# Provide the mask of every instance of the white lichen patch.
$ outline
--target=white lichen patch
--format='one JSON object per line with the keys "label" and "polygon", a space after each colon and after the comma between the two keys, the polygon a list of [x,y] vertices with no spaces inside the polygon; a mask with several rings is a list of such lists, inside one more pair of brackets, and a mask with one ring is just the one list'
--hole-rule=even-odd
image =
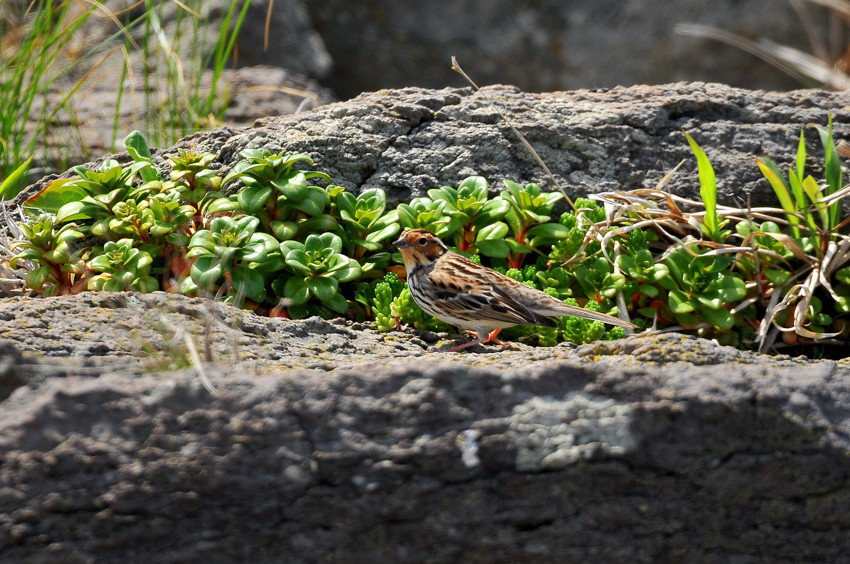
{"label": "white lichen patch", "polygon": [[557,470],[581,461],[608,455],[621,455],[633,448],[636,442],[630,430],[632,418],[632,407],[607,398],[595,397],[578,392],[572,392],[564,399],[545,397],[535,397],[515,407],[511,420],[511,428],[516,434],[517,451],[516,466],[519,471],[536,471]]}

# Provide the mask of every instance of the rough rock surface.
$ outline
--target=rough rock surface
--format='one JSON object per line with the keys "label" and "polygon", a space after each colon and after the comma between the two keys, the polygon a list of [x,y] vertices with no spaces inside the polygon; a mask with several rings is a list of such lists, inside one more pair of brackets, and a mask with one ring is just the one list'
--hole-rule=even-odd
{"label": "rough rock surface", "polygon": [[[757,356],[676,334],[635,337],[574,348],[476,347],[469,353],[420,355],[422,340],[408,333],[381,334],[342,322],[270,320],[220,304],[164,294],[89,294],[52,299],[6,299],[0,305],[0,378],[30,381],[0,404],[0,550],[4,562],[189,561],[384,562],[839,561],[849,549],[850,460],[850,363]],[[187,341],[173,336],[185,329],[202,355],[212,354],[203,372],[216,391],[208,392],[194,368],[155,373]]]}
{"label": "rough rock surface", "polygon": [[[823,154],[817,134],[809,124],[825,125],[832,111],[836,139],[850,138],[850,94],[808,90],[781,93],[744,90],[718,84],[680,83],[664,85],[533,94],[503,85],[483,89],[497,107],[470,89],[431,90],[412,88],[364,94],[352,100],[326,105],[306,114],[263,118],[249,128],[224,128],[190,135],[177,146],[216,153],[223,168],[228,169],[239,159],[238,152],[247,147],[311,154],[316,168],[328,172],[336,183],[355,190],[376,186],[386,189],[392,204],[425,194],[427,190],[447,184],[456,186],[466,175],[481,174],[490,180],[492,190],[499,192],[503,178],[538,182],[546,189],[555,189],[543,171],[499,115],[497,109],[507,114],[571,196],[610,190],[652,187],[684,158],[687,162],[667,187],[698,200],[699,192],[695,160],[681,131],[686,129],[703,147],[715,167],[722,202],[745,206],[751,193],[753,204],[776,205],[775,196],[756,166],[755,157],[768,156],[782,168],[793,165],[801,130],[806,129],[809,151],[808,169],[821,177]],[[45,185],[43,180],[21,197]]]}
{"label": "rough rock surface", "polygon": [[[578,347],[478,346],[462,354],[420,352],[439,338],[431,333],[384,333],[346,321],[268,319],[224,305],[180,296],[92,293],[54,298],[0,299],[0,555],[3,562],[187,561],[386,562],[838,561],[850,550],[850,363],[757,355],[674,334],[644,335]],[[510,87],[487,88],[572,193],[651,185],[689,152],[679,129],[692,131],[714,162],[726,201],[768,193],[753,165],[753,156],[768,154],[782,166],[791,163],[800,128],[834,114],[838,138],[848,136],[847,95],[804,90],[784,94],[744,91],[718,85],[684,84],[529,95]],[[396,202],[478,171],[495,185],[504,177],[550,185],[482,96],[465,89],[410,89],[368,94],[297,117],[263,119],[250,129],[220,129],[187,137],[178,146],[213,151],[227,170],[245,146],[308,152],[338,182],[356,190],[381,185]],[[675,179],[673,189],[697,193],[693,163]],[[810,155],[818,155],[814,132],[810,132]]]}

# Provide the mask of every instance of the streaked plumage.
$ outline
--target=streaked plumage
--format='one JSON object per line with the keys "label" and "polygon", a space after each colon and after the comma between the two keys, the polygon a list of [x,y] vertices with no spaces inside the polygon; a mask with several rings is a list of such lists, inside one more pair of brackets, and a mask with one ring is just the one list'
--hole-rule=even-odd
{"label": "streaked plumage", "polygon": [[413,298],[420,307],[432,316],[457,327],[475,330],[478,339],[448,350],[458,350],[476,344],[494,341],[501,344],[496,338],[500,329],[521,324],[531,324],[550,327],[557,326],[553,318],[567,315],[585,318],[632,329],[633,324],[608,315],[568,305],[555,298],[486,267],[479,265],[456,253],[452,252],[432,233],[421,229],[412,229],[404,232],[393,244],[400,249],[407,272],[407,281]]}

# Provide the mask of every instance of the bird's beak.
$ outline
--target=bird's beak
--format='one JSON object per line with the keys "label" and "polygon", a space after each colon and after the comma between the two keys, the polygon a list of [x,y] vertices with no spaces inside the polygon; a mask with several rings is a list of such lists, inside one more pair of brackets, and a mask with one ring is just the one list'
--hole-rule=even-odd
{"label": "bird's beak", "polygon": [[405,248],[409,247],[409,246],[404,237],[402,237],[392,243],[395,246],[399,248]]}

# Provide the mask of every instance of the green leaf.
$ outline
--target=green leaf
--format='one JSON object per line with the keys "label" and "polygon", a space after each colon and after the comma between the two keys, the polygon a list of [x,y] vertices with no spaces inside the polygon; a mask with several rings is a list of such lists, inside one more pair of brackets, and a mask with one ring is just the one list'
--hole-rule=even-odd
{"label": "green leaf", "polygon": [[294,305],[299,305],[305,303],[310,297],[310,291],[304,278],[296,276],[288,279],[285,284],[283,292],[285,297],[290,299]]}
{"label": "green leaf", "polygon": [[535,226],[528,230],[527,237],[544,237],[556,239],[561,239],[566,238],[569,234],[570,229],[559,223],[547,223]]}
{"label": "green leaf", "polygon": [[348,310],[348,302],[342,294],[336,293],[329,301],[325,302],[325,305],[334,311],[338,313],[343,314]]}
{"label": "green leaf", "polygon": [[835,279],[842,283],[846,284],[850,284],[850,266],[844,267],[836,271],[834,275]]}
{"label": "green leaf", "polygon": [[[509,227],[504,222],[498,221],[480,229],[476,235],[476,244],[480,250],[480,243],[485,241],[502,239],[509,234]],[[491,257],[495,255],[487,255]],[[505,247],[507,249],[506,244]]]}
{"label": "green leaf", "polygon": [[510,252],[510,247],[508,243],[505,239],[494,239],[488,240],[477,241],[476,244],[480,253],[486,256],[496,258],[506,258]]}
{"label": "green leaf", "polygon": [[271,183],[279,193],[283,195],[289,200],[293,202],[301,202],[308,194],[308,185],[307,178],[304,173],[300,172],[290,177],[271,180]]}
{"label": "green leaf", "polygon": [[[769,269],[762,270],[762,274],[772,283],[777,286],[784,284],[787,282],[791,275],[789,272],[781,270]],[[836,276],[837,278],[838,273],[837,271]]]}
{"label": "green leaf", "polygon": [[197,258],[191,267],[190,274],[194,282],[201,288],[206,289],[210,289],[217,285],[223,278],[223,271],[220,260],[216,257],[211,255],[205,255]]}
{"label": "green leaf", "polygon": [[796,155],[796,175],[798,179],[802,180],[805,176],[806,146],[804,134],[804,130],[801,128],[800,138]]}
{"label": "green leaf", "polygon": [[669,291],[668,299],[668,303],[672,311],[676,314],[690,313],[695,310],[695,305],[688,295],[680,290],[676,289]]}
{"label": "green leaf", "polygon": [[80,213],[89,206],[86,202],[78,201],[73,201],[62,206],[57,212],[56,219],[56,223],[60,223],[83,218],[88,217],[87,215]]}
{"label": "green leaf", "polygon": [[734,317],[728,310],[721,308],[716,310],[703,307],[699,309],[700,316],[706,321],[714,326],[726,329],[731,329],[734,325]]}
{"label": "green leaf", "polygon": [[282,252],[284,252],[284,258],[287,265],[293,271],[297,274],[304,276],[311,274],[312,272],[309,266],[309,260],[304,250],[296,249],[286,252],[285,252],[283,247],[281,247]]}
{"label": "green leaf", "polygon": [[139,174],[145,182],[156,180],[161,180],[161,176],[158,171],[153,165],[151,152],[144,137],[138,130],[134,130],[124,138],[123,143],[125,148],[134,161],[148,164],[139,170]]}
{"label": "green leaf", "polygon": [[476,219],[475,225],[478,226],[485,225],[502,218],[510,209],[510,203],[502,197],[495,197],[487,202],[484,206]]}
{"label": "green leaf", "polygon": [[338,288],[337,281],[332,278],[326,278],[321,277],[317,278],[306,278],[305,281],[311,293],[318,299],[323,302],[326,302],[332,299],[333,295],[337,293]]}
{"label": "green leaf", "polygon": [[46,265],[37,268],[26,273],[25,280],[28,287],[34,290],[40,290],[50,277],[51,271],[49,267]]}
{"label": "green leaf", "polygon": [[273,194],[273,188],[269,186],[254,186],[243,189],[237,196],[237,200],[241,209],[247,213],[251,214],[255,213],[265,205],[268,199]]}
{"label": "green leaf", "polygon": [[650,298],[654,298],[659,295],[660,291],[657,287],[649,285],[639,285],[637,290],[645,295]]}
{"label": "green leaf", "polygon": [[319,236],[312,235],[315,237],[319,238],[321,242],[321,246],[318,248],[327,248],[333,250],[334,253],[341,253],[343,244],[339,236],[332,233],[325,233]]}
{"label": "green leaf", "polygon": [[258,272],[250,268],[241,266],[233,268],[232,275],[233,286],[247,298],[255,302],[261,302],[265,300],[266,296],[265,283],[262,275]]}
{"label": "green leaf", "polygon": [[0,198],[10,200],[19,194],[25,186],[22,184],[34,156],[30,156],[28,159],[18,166],[0,184]]}
{"label": "green leaf", "polygon": [[298,231],[298,226],[295,222],[287,221],[275,221],[270,222],[271,229],[276,238],[280,241],[286,241],[292,239]]}
{"label": "green leaf", "polygon": [[697,295],[696,299],[699,304],[705,307],[700,307],[701,311],[707,308],[714,310],[717,310],[721,308],[723,304],[723,300],[715,291],[714,293],[703,295]]}
{"label": "green leaf", "polygon": [[779,201],[781,206],[787,213],[787,218],[791,225],[792,234],[794,238],[800,238],[799,219],[795,214],[797,209],[794,203],[791,199],[788,186],[774,163],[767,158],[763,161],[757,157],[757,165],[773,189]]}
{"label": "green leaf", "polygon": [[220,197],[210,202],[205,211],[210,214],[235,211],[241,208],[240,207],[237,197]]}
{"label": "green leaf", "polygon": [[141,162],[139,161],[151,162],[152,156],[147,143],[143,135],[138,130],[134,130],[125,137],[123,141],[123,145],[134,161]]}
{"label": "green leaf", "polygon": [[381,229],[370,233],[366,236],[366,241],[377,243],[393,237],[401,230],[401,226],[397,223],[393,223]]}
{"label": "green leaf", "polygon": [[328,201],[326,196],[322,190],[316,187],[311,187],[309,188],[316,188],[307,192],[302,201],[292,201],[287,203],[292,206],[292,207],[301,211],[310,216],[317,216],[322,213],[327,205]]}
{"label": "green leaf", "polygon": [[150,293],[159,290],[159,285],[158,281],[154,278],[150,276],[145,276],[138,279],[134,282],[133,287],[138,291],[144,293]]}
{"label": "green leaf", "polygon": [[24,202],[24,206],[35,208],[52,213],[56,213],[65,204],[82,200],[87,194],[85,189],[71,182],[75,179],[57,179],[52,181],[42,190],[29,198]]}
{"label": "green leaf", "polygon": [[700,183],[700,193],[705,209],[705,226],[710,237],[715,240],[719,240],[719,224],[716,210],[717,184],[714,170],[706,154],[691,136],[687,132],[683,132],[690,146],[696,157],[698,166],[698,172]]}
{"label": "green leaf", "polygon": [[742,279],[729,275],[723,277],[716,283],[712,285],[712,290],[717,291],[720,298],[725,303],[730,303],[740,300],[746,296],[746,286]]}
{"label": "green leaf", "polygon": [[362,274],[362,268],[357,260],[351,259],[346,266],[337,270],[333,273],[333,277],[340,283],[351,281],[359,278]]}
{"label": "green leaf", "polygon": [[336,219],[327,214],[322,214],[310,218],[297,224],[297,228],[300,233],[308,230],[325,231],[330,231],[335,230],[338,226]]}

